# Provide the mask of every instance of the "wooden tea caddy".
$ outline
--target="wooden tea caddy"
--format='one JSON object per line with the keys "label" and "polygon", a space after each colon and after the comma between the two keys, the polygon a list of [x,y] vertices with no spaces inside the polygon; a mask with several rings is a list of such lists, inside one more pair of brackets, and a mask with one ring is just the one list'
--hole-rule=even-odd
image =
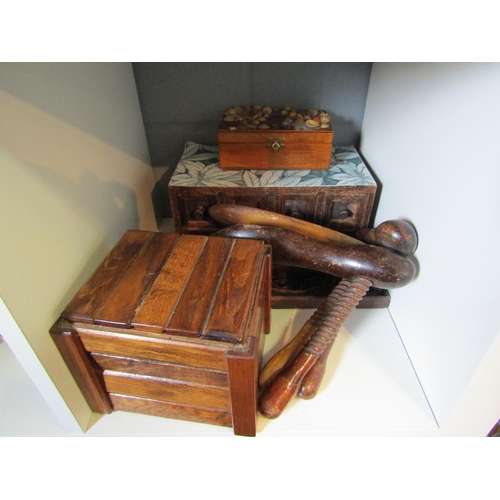
{"label": "wooden tea caddy", "polygon": [[275,108],[256,106],[236,106],[226,110],[218,128],[218,140],[220,159],[220,167],[224,169],[265,169],[303,170],[308,169],[325,170],[329,168],[333,139],[333,131],[329,116],[324,110],[312,109]]}
{"label": "wooden tea caddy", "polygon": [[121,239],[64,310],[50,332],[67,365],[92,409],[100,414],[120,410],[231,427],[237,435],[254,436],[256,432],[258,377],[264,342],[262,334],[270,331],[270,300],[271,248],[262,241],[247,241],[231,238],[170,234],[130,230]]}

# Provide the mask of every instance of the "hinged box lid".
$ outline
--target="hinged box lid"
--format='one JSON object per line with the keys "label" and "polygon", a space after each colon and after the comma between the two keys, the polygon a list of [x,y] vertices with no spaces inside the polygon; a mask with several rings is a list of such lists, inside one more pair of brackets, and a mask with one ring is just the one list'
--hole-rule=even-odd
{"label": "hinged box lid", "polygon": [[237,343],[243,341],[256,304],[256,299],[269,250],[262,241],[188,235],[167,234],[129,229],[64,310],[62,317],[74,322],[90,323],[105,326],[139,330]]}

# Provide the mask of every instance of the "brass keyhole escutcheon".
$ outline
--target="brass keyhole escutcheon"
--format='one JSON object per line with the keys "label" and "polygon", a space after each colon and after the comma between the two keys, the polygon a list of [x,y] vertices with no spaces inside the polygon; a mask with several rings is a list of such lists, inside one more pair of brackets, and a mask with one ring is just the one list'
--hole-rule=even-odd
{"label": "brass keyhole escutcheon", "polygon": [[271,137],[270,137],[266,140],[268,140],[268,147],[270,147],[274,152],[278,152],[281,148],[285,147],[285,138]]}

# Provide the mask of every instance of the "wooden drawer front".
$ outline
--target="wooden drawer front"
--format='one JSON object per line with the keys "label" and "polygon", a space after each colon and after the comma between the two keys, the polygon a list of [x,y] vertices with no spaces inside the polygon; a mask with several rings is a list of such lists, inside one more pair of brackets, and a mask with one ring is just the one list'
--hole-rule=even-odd
{"label": "wooden drawer front", "polygon": [[[180,220],[180,225],[189,229],[193,232],[201,234],[205,234],[204,229],[208,228],[213,230],[213,222],[208,211],[209,207],[218,203],[216,192],[205,192],[206,196],[196,194],[197,190],[195,189],[195,194],[187,192],[180,196],[176,197],[175,208],[175,219]],[[212,231],[208,231],[208,234]]]}
{"label": "wooden drawer front", "polygon": [[74,326],[88,352],[149,361],[154,361],[222,371],[227,371],[226,355],[227,347],[224,343],[204,341],[203,344],[192,342],[177,342],[170,339],[164,339],[142,335],[140,336],[127,333],[119,333],[97,329],[87,328],[81,324]]}
{"label": "wooden drawer front", "polygon": [[369,227],[371,215],[375,198],[375,193],[369,193],[354,189],[350,192],[346,192],[341,194],[326,194],[324,203],[325,209],[318,213],[318,224],[327,227],[347,233],[367,227]]}
{"label": "wooden drawer front", "polygon": [[92,353],[93,357],[103,370],[163,378],[173,381],[191,384],[203,385],[226,388],[228,387],[228,380],[227,373],[223,371],[202,369],[181,365],[144,361],[133,359],[103,355]]}
{"label": "wooden drawer front", "polygon": [[176,229],[180,233],[209,235],[221,228],[210,216],[208,212],[209,207],[215,204],[233,204],[266,210],[293,217],[312,223],[346,232],[368,227],[375,197],[375,188],[337,187],[333,190],[324,187],[280,188],[194,188],[171,188],[170,193],[172,213]]}
{"label": "wooden drawer front", "polygon": [[105,371],[103,375],[107,391],[110,393],[132,396],[159,401],[210,408],[220,409],[229,411],[231,408],[229,389],[219,387],[195,385],[175,382],[166,379],[127,374],[109,371]]}
{"label": "wooden drawer front", "polygon": [[111,401],[115,410],[144,414],[174,419],[191,421],[228,427],[232,427],[232,421],[231,412],[217,409],[210,409],[164,402],[114,394],[110,394]]}
{"label": "wooden drawer front", "polygon": [[212,233],[218,228],[209,214],[209,208],[215,204],[226,203],[233,203],[254,208],[268,209],[267,195],[263,190],[235,189],[197,188],[170,188],[170,194],[172,214],[175,223],[176,229],[182,229],[181,232],[207,235]]}

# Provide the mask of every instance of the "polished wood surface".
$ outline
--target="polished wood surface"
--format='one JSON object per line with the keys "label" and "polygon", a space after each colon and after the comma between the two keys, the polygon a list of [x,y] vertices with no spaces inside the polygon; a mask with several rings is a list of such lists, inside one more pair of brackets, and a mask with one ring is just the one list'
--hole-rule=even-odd
{"label": "polished wood surface", "polygon": [[267,270],[267,259],[256,251],[259,247],[255,245],[256,241],[253,241],[251,245],[247,245],[241,240],[237,240],[230,260],[225,271],[224,278],[220,283],[218,289],[212,291],[217,297],[207,324],[203,331],[203,335],[208,338],[215,338],[226,339],[233,342],[242,340],[248,332],[248,326],[247,322],[256,297],[258,292],[257,288],[260,281],[261,274]]}
{"label": "polished wood surface", "polygon": [[162,378],[174,381],[200,385],[209,385],[219,387],[228,387],[228,379],[227,372],[223,370],[217,370],[170,363],[162,363],[145,360],[127,358],[93,353],[92,356],[103,370]]}
{"label": "polished wood surface", "polygon": [[[342,280],[343,288],[339,296],[333,298],[331,306],[327,308],[325,316],[321,323],[304,346],[289,365],[277,375],[263,391],[259,399],[259,411],[268,418],[275,418],[279,416],[294,396],[301,392],[306,399],[313,397],[317,391],[324,371],[321,366],[318,371],[311,373],[317,363],[324,361],[325,353],[330,349],[338,334],[343,323],[369,289],[371,281],[363,277]],[[307,379],[310,373],[312,378]]]}
{"label": "polished wood surface", "polygon": [[107,393],[103,387],[102,370],[97,363],[94,363],[88,352],[85,349],[78,335],[70,323],[60,317],[50,330],[51,337],[62,355],[65,362],[92,410],[104,414],[111,413],[113,409]]}
{"label": "polished wood surface", "polygon": [[177,240],[176,235],[158,233],[151,235],[128,268],[115,288],[110,290],[110,294],[102,308],[96,313],[94,319],[95,323],[104,325],[124,327],[130,326],[130,321],[134,316],[137,306],[148,291],[169,254],[172,247]]}
{"label": "polished wood surface", "polygon": [[[296,223],[309,222],[328,230],[333,230],[352,237],[356,231],[369,225],[377,189],[377,185],[343,186],[308,186],[256,186],[248,187],[226,186],[183,186],[171,185],[168,189],[173,218],[176,231],[181,234],[211,235],[225,226],[210,215],[211,207],[218,205],[229,205],[264,210],[292,218]],[[331,286],[326,289],[318,286],[295,293],[291,286],[272,288],[272,308],[315,308],[331,290]],[[377,290],[375,294],[368,294],[359,307],[386,307],[390,302],[389,292]],[[292,278],[289,283],[296,282]]]}
{"label": "polished wood surface", "polygon": [[219,387],[204,385],[189,384],[184,382],[178,382],[156,377],[146,377],[134,374],[127,374],[109,371],[104,371],[104,377],[106,388],[109,393],[128,395],[142,398],[188,405],[194,405],[202,407],[227,410],[231,410],[231,399],[228,387]]}
{"label": "polished wood surface", "polygon": [[[316,131],[308,130],[292,132],[288,131],[236,131],[218,130],[219,157],[220,167],[226,169],[268,170],[272,169],[295,170],[325,170],[329,168],[332,151],[333,130],[320,130]],[[279,142],[284,145],[275,151],[268,145],[273,142],[272,138],[284,139]]]}
{"label": "polished wood surface", "polygon": [[[207,319],[217,300],[217,292],[226,274],[227,267],[232,256],[236,240],[208,238],[195,265],[190,268],[191,273],[184,289],[178,291],[179,299],[175,305],[175,309],[168,323],[167,331],[175,331],[190,332],[194,335],[198,335],[206,330]],[[212,255],[217,255],[219,259],[213,259]],[[222,331],[232,331],[227,328]]]}
{"label": "polished wood surface", "polygon": [[129,396],[114,394],[109,395],[115,410],[144,414],[167,418],[197,422],[227,427],[232,427],[232,416],[230,410],[210,409],[197,406],[185,405],[161,401],[149,400]]}
{"label": "polished wood surface", "polygon": [[326,366],[329,354],[333,347],[334,343],[330,342],[322,353],[319,354],[314,364],[305,375],[300,384],[297,394],[301,399],[312,399],[316,396],[321,384],[326,370]]}
{"label": "polished wood surface", "polygon": [[418,237],[415,228],[407,222],[402,220],[389,220],[372,229],[368,228],[362,229],[356,233],[356,236],[365,242],[370,244],[379,245],[390,249],[407,256],[411,255],[416,251],[418,243]]}
{"label": "polished wood surface", "polygon": [[279,351],[269,359],[265,365],[261,370],[259,374],[259,386],[264,389],[275,377],[281,371],[293,360],[300,350],[306,343],[319,325],[320,321],[318,317],[313,315],[302,327],[298,333],[294,336],[292,340]]}
{"label": "polished wood surface", "polygon": [[[346,280],[342,280],[306,322],[292,340],[270,358],[261,370],[259,377],[259,384],[261,388],[265,389],[283,369],[285,369],[293,360],[326,318],[331,308],[342,296],[347,286]],[[311,374],[306,384],[308,386],[301,388],[301,394],[306,398],[316,390],[316,382],[323,372],[321,368],[316,368],[314,374]]]}
{"label": "polished wood surface", "polygon": [[346,242],[342,239],[326,238],[323,228],[317,229],[312,223],[296,224],[286,217],[261,210],[221,205],[210,208],[211,215],[220,223],[229,226],[214,235],[247,239],[261,239],[271,245],[274,263],[302,268],[340,277],[340,282],[290,343],[275,354],[263,368],[258,380],[263,390],[259,400],[259,411],[268,418],[276,418],[281,414],[292,398],[298,395],[305,399],[312,399],[316,394],[322,381],[328,355],[343,322],[357,306],[373,285],[383,288],[399,288],[411,282],[416,276],[415,262],[410,257],[415,250],[418,242],[416,231],[408,222],[393,220],[384,222],[378,228],[358,231],[358,236],[366,241]]}
{"label": "polished wood surface", "polygon": [[210,207],[209,212],[210,216],[219,223],[226,226],[242,224],[263,225],[283,228],[321,241],[349,245],[365,245],[362,241],[349,236],[343,233],[309,222],[285,215],[252,207],[241,206],[232,204],[219,204]]}
{"label": "polished wood surface", "polygon": [[130,332],[102,329],[83,324],[74,324],[87,351],[96,353],[185,365],[216,370],[226,370],[226,353],[228,345],[217,342],[203,342],[199,343],[180,341],[176,338],[171,338],[159,335],[155,337],[151,335],[132,334]]}
{"label": "polished wood surface", "polygon": [[370,245],[337,245],[307,237],[279,227],[254,225],[234,225],[221,230],[216,234],[226,237],[234,237],[264,240],[272,245],[274,263],[309,269],[322,272],[343,278],[354,278],[360,275],[369,278],[374,286],[386,289],[392,289],[405,286],[413,280],[416,274],[416,268],[414,262],[410,259],[389,249]]}
{"label": "polished wood surface", "polygon": [[263,348],[263,334],[270,331],[271,249],[264,241],[193,235],[168,234],[131,230],[126,233],[65,309],[59,323],[51,330],[55,341],[93,410],[104,413],[119,409],[234,427],[235,434],[254,436],[256,431],[258,376]]}
{"label": "polished wood surface", "polygon": [[258,384],[258,375],[263,349],[263,341],[259,344],[258,339],[252,338],[246,350],[237,349],[228,352],[227,361],[228,365],[229,385],[231,393],[231,404],[235,433],[241,435],[252,436],[256,436],[257,418]]}
{"label": "polished wood surface", "polygon": [[107,301],[110,293],[122,278],[130,263],[136,258],[137,254],[146,242],[152,238],[153,234],[148,232],[134,230],[132,231],[127,231],[116,245],[89,279],[70,302],[62,313],[62,316],[71,321],[84,321],[93,323],[95,317]]}
{"label": "polished wood surface", "polygon": [[[154,329],[160,331],[164,331],[175,309],[179,297],[185,289],[193,267],[200,256],[207,241],[203,236],[179,239],[169,256],[168,260],[159,272],[151,288],[135,313],[131,324],[136,329]],[[186,334],[193,336],[193,332],[182,330]],[[195,336],[200,332],[194,332]]]}

